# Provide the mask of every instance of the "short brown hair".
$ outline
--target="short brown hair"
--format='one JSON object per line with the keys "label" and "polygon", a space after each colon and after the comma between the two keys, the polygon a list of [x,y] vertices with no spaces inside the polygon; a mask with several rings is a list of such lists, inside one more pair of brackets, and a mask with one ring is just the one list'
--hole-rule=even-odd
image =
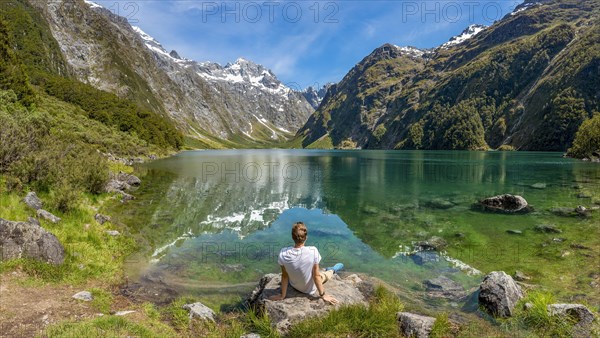
{"label": "short brown hair", "polygon": [[304,243],[306,240],[308,231],[304,223],[302,222],[297,222],[293,225],[292,230],[292,237],[293,239],[296,244]]}

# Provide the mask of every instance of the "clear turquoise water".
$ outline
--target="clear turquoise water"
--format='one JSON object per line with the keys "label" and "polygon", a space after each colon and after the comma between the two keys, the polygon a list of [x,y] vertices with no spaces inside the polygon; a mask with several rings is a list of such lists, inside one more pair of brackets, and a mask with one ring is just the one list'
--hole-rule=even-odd
{"label": "clear turquoise water", "polygon": [[[226,151],[191,151],[143,165],[138,171],[144,184],[135,194],[136,200],[117,208],[118,218],[135,230],[147,243],[129,264],[129,273],[134,279],[144,274],[158,275],[167,283],[187,293],[215,299],[249,292],[262,274],[279,271],[275,258],[280,248],[291,244],[290,229],[293,222],[302,221],[309,227],[309,245],[316,245],[322,252],[324,266],[344,261],[347,272],[367,273],[383,280],[434,306],[437,302],[420,296],[424,279],[444,274],[470,288],[476,285],[482,276],[470,276],[445,260],[421,265],[401,253],[409,249],[412,243],[435,235],[446,238],[450,244],[449,254],[483,271],[510,267],[522,269],[543,279],[539,263],[556,265],[573,263],[553,260],[553,255],[574,241],[590,243],[598,233],[597,217],[586,219],[558,217],[548,211],[555,207],[593,206],[591,198],[577,198],[578,192],[600,192],[600,165],[562,158],[558,153],[491,152],[351,151],[287,150],[230,150]],[[521,194],[536,209],[529,215],[497,215],[471,211],[470,206],[479,199],[502,193]],[[569,241],[548,247],[542,244],[553,241],[553,236],[532,231],[534,225],[552,223],[566,230],[559,236]],[[505,231],[512,229],[524,231],[522,236],[510,235]],[[452,207],[446,209],[435,207],[442,202]]]}

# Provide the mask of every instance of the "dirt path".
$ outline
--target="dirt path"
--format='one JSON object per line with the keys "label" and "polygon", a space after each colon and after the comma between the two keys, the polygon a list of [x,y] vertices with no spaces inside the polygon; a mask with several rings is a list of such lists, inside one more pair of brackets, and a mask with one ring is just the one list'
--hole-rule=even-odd
{"label": "dirt path", "polygon": [[45,336],[45,329],[49,325],[64,321],[73,321],[97,317],[98,313],[89,302],[79,301],[71,297],[77,292],[89,289],[92,285],[75,287],[62,285],[34,286],[24,286],[22,282],[26,274],[18,272],[8,272],[0,276],[0,337],[24,337]]}

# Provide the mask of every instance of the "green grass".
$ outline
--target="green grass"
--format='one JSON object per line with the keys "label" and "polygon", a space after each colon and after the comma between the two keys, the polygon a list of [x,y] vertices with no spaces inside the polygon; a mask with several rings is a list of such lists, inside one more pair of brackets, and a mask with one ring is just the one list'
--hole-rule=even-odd
{"label": "green grass", "polygon": [[[90,206],[94,203],[99,204],[113,197],[109,195],[94,196],[85,194],[73,210],[65,214],[49,209],[49,211],[62,218],[62,221],[56,224],[44,220],[40,220],[42,227],[56,236],[65,248],[65,260],[64,264],[56,266],[29,259],[19,259],[0,262],[0,273],[17,269],[21,269],[30,276],[23,282],[30,284],[63,283],[73,285],[80,285],[91,279],[96,279],[108,284],[118,282],[122,275],[122,262],[126,256],[134,250],[136,245],[133,239],[127,236],[110,236],[105,233],[106,230],[115,229],[114,225],[109,222],[101,225],[95,221],[94,216],[97,212]],[[22,202],[23,194],[1,192],[0,197],[0,217],[12,221],[26,221],[28,216],[35,216],[35,212]],[[45,204],[49,201],[49,194],[37,194]]]}
{"label": "green grass", "polygon": [[[509,327],[524,327],[533,331],[543,337],[564,337],[571,336],[572,327],[574,323],[566,317],[550,316],[547,309],[548,305],[557,303],[554,295],[548,292],[534,291],[529,294],[517,304],[515,317],[510,320]],[[527,303],[533,304],[530,309],[525,309],[523,305]]]}
{"label": "green grass", "polygon": [[376,293],[374,298],[367,307],[359,305],[342,306],[323,317],[308,319],[292,327],[289,333],[289,337],[353,336],[364,337],[393,337],[399,335],[396,317],[396,313],[402,310],[403,306],[396,295],[386,288],[380,286],[376,289]]}
{"label": "green grass", "polygon": [[72,322],[64,323],[52,326],[47,329],[46,333],[48,337],[63,337],[67,338],[78,337],[147,337],[149,338],[162,337],[168,338],[176,336],[176,332],[168,326],[158,323],[146,323],[145,325],[136,323],[122,317],[112,316],[104,316],[92,320],[77,322]]}
{"label": "green grass", "polygon": [[452,326],[448,317],[448,313],[442,313],[437,316],[432,329],[430,333],[430,338],[438,338],[447,337],[452,335]]}
{"label": "green grass", "polygon": [[185,330],[189,328],[190,323],[189,310],[183,309],[183,305],[194,302],[194,300],[190,298],[183,298],[183,297],[175,300],[161,311],[166,320],[170,322],[172,326],[179,330]]}
{"label": "green grass", "polygon": [[111,293],[105,290],[98,288],[91,288],[90,291],[93,297],[93,299],[91,303],[94,308],[98,311],[102,313],[106,314],[110,313],[113,298]]}
{"label": "green grass", "polygon": [[327,134],[322,137],[316,141],[312,143],[305,148],[309,149],[332,149],[334,148],[331,137]]}

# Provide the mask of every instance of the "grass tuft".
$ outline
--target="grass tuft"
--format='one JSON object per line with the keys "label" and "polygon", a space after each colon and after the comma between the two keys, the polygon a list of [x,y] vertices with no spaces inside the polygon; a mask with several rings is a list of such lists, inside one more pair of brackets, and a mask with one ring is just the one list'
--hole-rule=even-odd
{"label": "grass tuft", "polygon": [[360,337],[394,337],[399,335],[396,319],[396,313],[402,310],[403,306],[396,295],[391,291],[380,285],[376,290],[374,298],[367,307],[360,305],[343,306],[337,309],[332,311],[324,317],[308,319],[292,327],[289,334],[292,337],[355,336]]}

